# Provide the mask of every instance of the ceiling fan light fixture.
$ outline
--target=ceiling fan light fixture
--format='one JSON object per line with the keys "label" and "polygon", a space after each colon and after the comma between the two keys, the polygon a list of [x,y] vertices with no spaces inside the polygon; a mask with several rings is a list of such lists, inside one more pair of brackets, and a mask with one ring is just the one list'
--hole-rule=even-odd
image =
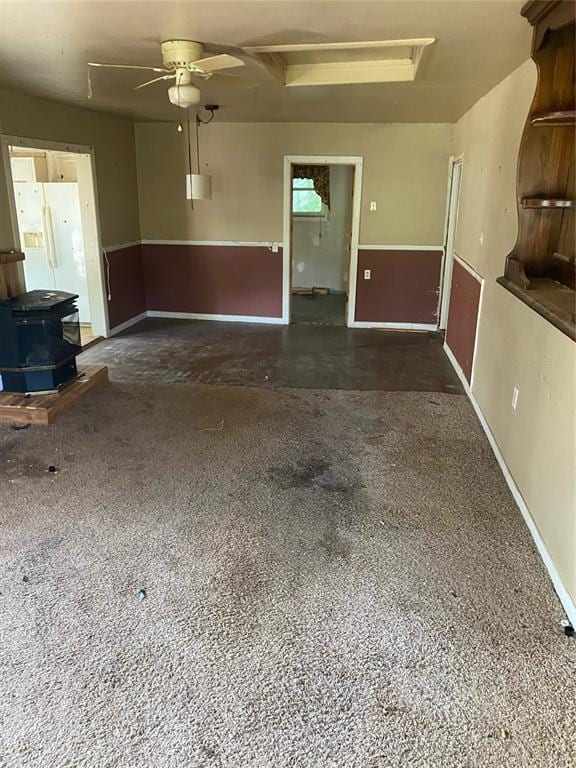
{"label": "ceiling fan light fixture", "polygon": [[199,104],[201,100],[201,92],[197,87],[191,84],[171,85],[168,91],[169,99],[171,103],[184,109]]}

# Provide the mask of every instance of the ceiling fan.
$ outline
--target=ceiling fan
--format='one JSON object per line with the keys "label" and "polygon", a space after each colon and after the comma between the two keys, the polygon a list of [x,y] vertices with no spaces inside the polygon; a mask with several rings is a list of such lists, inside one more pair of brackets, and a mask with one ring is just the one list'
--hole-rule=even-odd
{"label": "ceiling fan", "polygon": [[[174,84],[169,87],[168,94],[170,102],[184,109],[201,102],[201,90],[194,84],[194,78],[209,80],[216,84],[238,87],[248,89],[258,87],[262,82],[227,74],[221,74],[219,70],[245,66],[245,61],[229,53],[205,54],[203,43],[187,40],[168,40],[161,43],[161,51],[164,67],[89,62],[88,67],[95,67],[146,70],[162,74],[135,87],[135,91],[158,82],[174,80]],[[91,88],[89,79],[89,96],[91,99]]]}

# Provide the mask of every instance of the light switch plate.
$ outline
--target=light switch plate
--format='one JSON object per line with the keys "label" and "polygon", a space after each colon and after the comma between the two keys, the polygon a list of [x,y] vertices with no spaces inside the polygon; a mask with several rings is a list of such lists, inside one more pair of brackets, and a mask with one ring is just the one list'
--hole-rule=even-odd
{"label": "light switch plate", "polygon": [[370,280],[371,278],[371,270],[369,269],[365,269],[364,272],[364,279],[366,280]]}
{"label": "light switch plate", "polygon": [[369,210],[372,211],[376,211],[377,209],[377,202],[375,201],[370,201],[370,205]]}

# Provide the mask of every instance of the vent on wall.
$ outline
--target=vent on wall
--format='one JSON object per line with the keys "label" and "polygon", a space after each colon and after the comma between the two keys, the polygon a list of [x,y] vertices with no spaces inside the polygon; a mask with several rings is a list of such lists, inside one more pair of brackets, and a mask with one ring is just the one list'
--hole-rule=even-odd
{"label": "vent on wall", "polygon": [[415,80],[424,50],[436,41],[433,37],[414,39],[362,42],[348,42],[245,47],[245,51],[263,63],[277,81],[286,86],[307,86],[410,81]]}

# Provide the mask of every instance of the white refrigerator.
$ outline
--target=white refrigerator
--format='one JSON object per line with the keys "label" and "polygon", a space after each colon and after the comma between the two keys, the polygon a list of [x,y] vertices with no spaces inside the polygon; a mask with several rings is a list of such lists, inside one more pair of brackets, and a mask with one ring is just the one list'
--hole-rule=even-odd
{"label": "white refrigerator", "polygon": [[47,183],[17,182],[14,186],[21,247],[25,255],[24,267],[27,290],[44,289],[54,289],[79,294],[78,305],[80,322],[90,324],[89,300],[78,185],[76,182],[55,182]]}

